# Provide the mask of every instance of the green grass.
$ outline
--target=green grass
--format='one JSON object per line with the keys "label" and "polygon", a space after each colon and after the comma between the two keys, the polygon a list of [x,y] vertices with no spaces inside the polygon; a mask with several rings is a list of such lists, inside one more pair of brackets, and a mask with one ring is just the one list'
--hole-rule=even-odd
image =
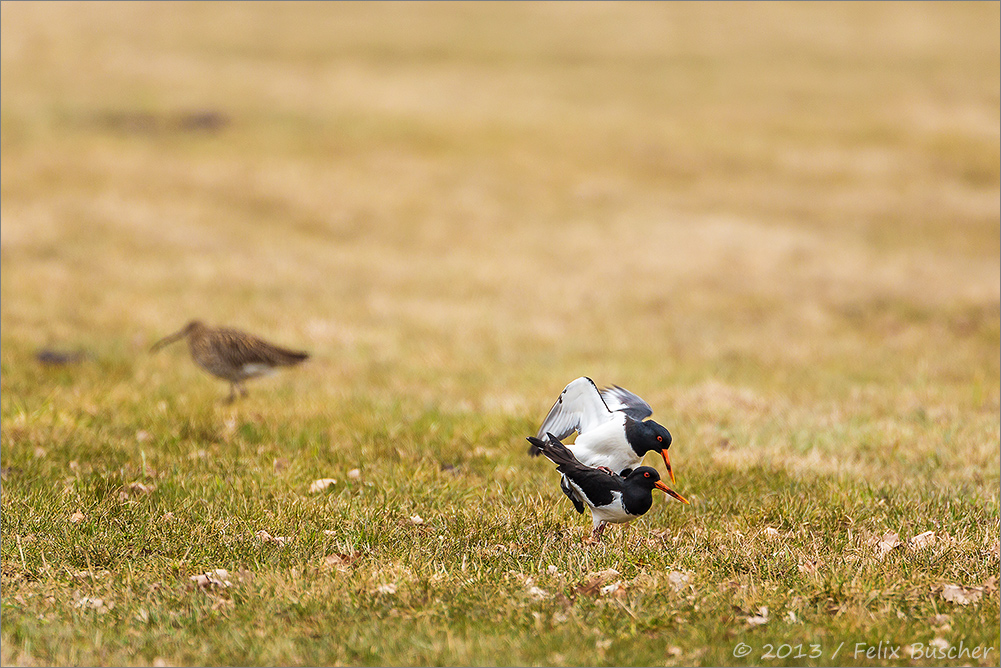
{"label": "green grass", "polygon": [[[1001,367],[998,122],[1000,103],[998,4],[231,4],[6,4],[2,4],[0,144],[0,413],[2,442],[0,656],[4,665],[876,665],[998,665]],[[584,374],[640,393],[676,438],[670,454],[687,507],[658,495],[650,513],[590,548],[580,542],[590,525],[560,493],[552,464],[526,456],[526,442],[566,382]],[[180,345],[149,356],[149,344],[194,318],[247,330],[314,355],[305,365],[250,385],[250,398],[224,407],[225,385],[196,369]],[[990,655],[916,659],[904,652],[911,644],[994,649]],[[218,111],[230,122],[217,132],[181,131],[177,120],[192,110]],[[34,359],[39,348],[87,351],[80,364],[50,369]],[[199,587],[191,577],[227,569],[230,587]],[[901,648],[897,659],[863,655],[879,643]],[[882,557],[877,546],[889,531],[903,543]],[[309,492],[321,477],[338,481],[324,492]],[[930,530],[937,538],[922,547],[909,540]]]}
{"label": "green grass", "polygon": [[[49,404],[9,416],[4,432],[4,636],[20,653],[59,663],[119,663],[306,664],[601,663],[605,664],[730,663],[735,645],[820,645],[827,654],[818,663],[845,663],[831,654],[841,642],[927,643],[939,636],[968,645],[997,645],[997,588],[969,606],[943,601],[940,587],[951,583],[982,586],[997,572],[997,496],[986,493],[987,482],[928,467],[900,480],[875,482],[881,477],[786,471],[771,465],[726,465],[686,451],[679,488],[695,501],[690,508],[659,499],[651,513],[631,527],[611,529],[604,545],[588,549],[580,540],[589,524],[560,496],[550,464],[526,458],[520,436],[533,428],[532,419],[414,410],[347,397],[340,404],[351,429],[302,412],[280,421],[255,417],[264,397],[235,409],[213,409],[211,392],[202,392],[202,408],[185,410],[169,397],[147,413],[148,402],[121,402],[113,412],[60,411]],[[874,544],[889,529],[905,540],[930,529],[940,541],[922,549],[902,547],[879,559]],[[620,573],[602,584],[626,583],[620,595],[580,592],[592,573],[611,568]],[[188,578],[220,567],[231,571],[232,588],[201,591]],[[75,607],[83,596],[115,606],[103,613]],[[307,493],[310,481],[333,476],[339,481],[325,492]],[[752,629],[745,620],[766,605],[770,622]],[[135,481],[156,487],[151,493],[120,494]],[[872,466],[907,468],[884,454]],[[257,538],[261,530],[289,541],[280,545]],[[813,438],[851,439],[836,428]],[[689,579],[677,590],[669,578],[676,570]],[[340,569],[324,560],[329,554],[348,557]],[[395,593],[377,593],[379,586],[392,584]],[[546,592],[537,601],[530,587]]]}

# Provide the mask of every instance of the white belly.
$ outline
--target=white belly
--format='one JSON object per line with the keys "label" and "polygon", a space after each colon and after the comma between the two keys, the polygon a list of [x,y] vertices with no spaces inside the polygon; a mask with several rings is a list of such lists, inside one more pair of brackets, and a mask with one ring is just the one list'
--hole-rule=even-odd
{"label": "white belly", "polygon": [[625,415],[617,412],[614,419],[583,434],[579,434],[574,443],[567,446],[582,464],[592,467],[606,467],[617,473],[625,468],[637,468],[643,460],[633,450],[626,440],[623,427]]}
{"label": "white belly", "polygon": [[251,378],[274,373],[274,369],[270,365],[258,363],[251,363],[247,364],[245,363],[241,369],[242,376],[245,378]]}
{"label": "white belly", "polygon": [[592,515],[595,527],[601,522],[612,523],[625,523],[635,519],[636,516],[627,513],[622,503],[622,496],[621,492],[613,492],[613,502],[607,506],[592,509]]}

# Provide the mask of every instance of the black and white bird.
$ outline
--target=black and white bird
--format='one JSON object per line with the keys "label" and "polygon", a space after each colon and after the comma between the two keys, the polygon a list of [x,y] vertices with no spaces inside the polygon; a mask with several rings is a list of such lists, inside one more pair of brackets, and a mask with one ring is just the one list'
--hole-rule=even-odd
{"label": "black and white bird", "polygon": [[[589,377],[580,377],[566,386],[538,430],[536,439],[541,440],[550,433],[560,441],[576,431],[578,435],[574,443],[567,446],[581,463],[589,467],[604,468],[624,476],[641,464],[646,453],[653,451],[661,454],[672,482],[675,478],[668,453],[673,438],[666,428],[652,420],[645,420],[654,413],[649,404],[635,394],[617,386],[600,390]],[[533,457],[541,453],[534,444],[528,451]]]}
{"label": "black and white bird", "polygon": [[583,513],[586,505],[590,510],[593,522],[592,534],[584,541],[590,543],[599,540],[608,523],[626,523],[646,513],[652,507],[652,489],[657,488],[688,505],[687,500],[663,483],[657,470],[646,466],[635,468],[625,477],[584,465],[576,459],[573,453],[552,434],[547,434],[545,440],[528,436],[529,442],[557,466],[557,470],[563,474],[561,485],[563,491],[573,503],[578,512]]}

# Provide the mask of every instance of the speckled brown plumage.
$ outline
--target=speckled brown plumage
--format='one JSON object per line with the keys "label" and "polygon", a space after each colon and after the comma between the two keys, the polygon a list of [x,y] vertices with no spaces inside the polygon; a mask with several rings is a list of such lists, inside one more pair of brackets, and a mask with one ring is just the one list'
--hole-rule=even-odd
{"label": "speckled brown plumage", "polygon": [[179,331],[159,341],[152,346],[151,353],[181,338],[186,338],[192,358],[199,366],[214,375],[230,382],[231,390],[227,401],[233,401],[238,393],[246,397],[247,391],[243,384],[245,380],[272,372],[279,367],[296,365],[309,358],[307,353],[285,349],[239,330],[224,328],[211,328],[198,321],[192,321]]}

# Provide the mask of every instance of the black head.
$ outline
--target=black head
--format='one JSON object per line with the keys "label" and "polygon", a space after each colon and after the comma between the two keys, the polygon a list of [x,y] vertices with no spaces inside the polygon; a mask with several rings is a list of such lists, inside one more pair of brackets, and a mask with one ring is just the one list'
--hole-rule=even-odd
{"label": "black head", "polygon": [[659,453],[664,460],[667,472],[673,483],[675,478],[668,454],[669,449],[673,440],[670,432],[660,424],[652,420],[642,421],[627,419],[626,424],[627,440],[640,457],[651,451]]}
{"label": "black head", "polygon": [[661,476],[657,470],[651,467],[643,466],[635,469],[626,477],[626,481],[631,484],[642,488],[651,490],[654,489],[661,480]]}
{"label": "black head", "polygon": [[641,456],[651,451],[660,453],[669,449],[673,440],[670,432],[660,424],[652,420],[642,421],[627,418],[626,425],[627,437],[632,448]]}
{"label": "black head", "polygon": [[690,503],[676,492],[665,485],[661,480],[659,472],[655,468],[643,466],[632,471],[626,478],[626,485],[637,487],[644,490],[651,491],[655,488],[662,490],[667,494],[686,504]]}

